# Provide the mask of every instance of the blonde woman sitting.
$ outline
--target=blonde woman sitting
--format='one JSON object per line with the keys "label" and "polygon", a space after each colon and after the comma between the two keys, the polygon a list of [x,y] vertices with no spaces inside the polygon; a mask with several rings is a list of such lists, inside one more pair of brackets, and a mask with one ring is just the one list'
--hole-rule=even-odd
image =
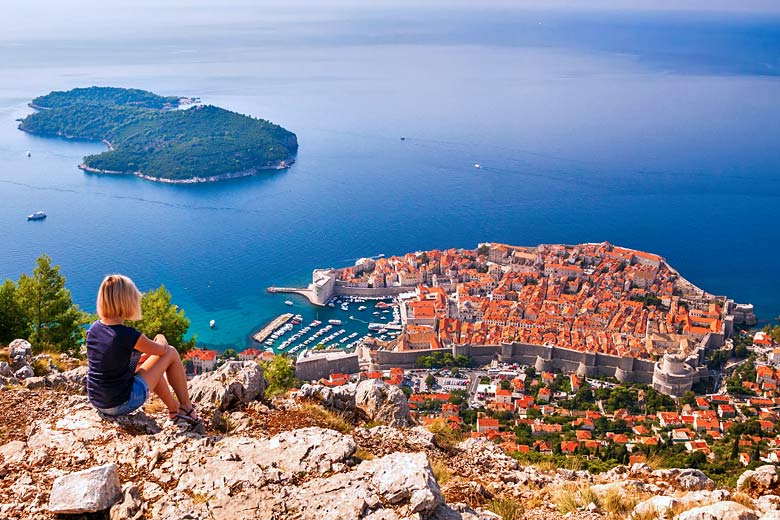
{"label": "blonde woman sitting", "polygon": [[146,400],[151,388],[158,395],[168,408],[170,419],[183,419],[192,423],[200,422],[189,396],[184,366],[176,349],[168,344],[163,335],[157,335],[153,341],[131,326],[125,325],[125,321],[141,320],[141,294],[131,279],[125,276],[115,274],[105,277],[98,291],[97,310],[100,319],[92,324],[88,331],[86,340],[88,363],[87,390],[90,402],[101,412],[110,416],[118,416],[128,414],[141,407]]}

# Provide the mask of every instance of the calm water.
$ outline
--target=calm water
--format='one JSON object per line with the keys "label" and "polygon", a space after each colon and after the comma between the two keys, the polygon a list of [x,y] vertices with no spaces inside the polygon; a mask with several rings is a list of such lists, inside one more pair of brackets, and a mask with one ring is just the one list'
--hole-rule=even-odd
{"label": "calm water", "polygon": [[[314,267],[347,265],[360,256],[449,247],[473,247],[482,240],[515,243],[607,241],[659,253],[691,280],[706,290],[754,303],[763,320],[780,315],[780,233],[777,222],[780,194],[780,19],[741,16],[580,13],[498,10],[292,12],[258,12],[249,5],[210,17],[201,10],[183,14],[161,7],[152,21],[116,12],[109,25],[85,32],[95,12],[80,12],[82,22],[37,33],[18,26],[0,33],[0,245],[0,277],[18,278],[45,251],[61,266],[76,301],[90,311],[98,283],[107,272],[129,273],[144,290],[164,283],[193,322],[192,329],[206,345],[244,347],[248,333],[284,310],[286,296],[265,294],[267,285],[306,284]],[[28,114],[27,101],[48,91],[95,84],[144,88],[165,95],[191,95],[230,109],[270,119],[297,133],[301,145],[296,165],[288,171],[215,185],[165,186],[136,179],[85,175],[76,168],[82,156],[103,150],[102,145],[32,137],[16,130],[16,119]],[[50,214],[45,222],[25,222],[25,216],[38,208]],[[296,298],[296,311],[313,318],[316,311]]]}

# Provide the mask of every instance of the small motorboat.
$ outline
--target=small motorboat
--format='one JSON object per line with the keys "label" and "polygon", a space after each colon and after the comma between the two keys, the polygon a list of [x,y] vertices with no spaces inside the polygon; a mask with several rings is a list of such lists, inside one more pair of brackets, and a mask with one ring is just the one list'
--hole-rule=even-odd
{"label": "small motorboat", "polygon": [[27,216],[27,220],[29,221],[34,220],[41,220],[45,219],[47,216],[46,212],[40,211],[36,211],[36,212]]}
{"label": "small motorboat", "polygon": [[27,151],[26,154],[26,155],[28,158],[31,157],[32,153],[31,155],[31,151]]}
{"label": "small motorboat", "polygon": [[289,300],[284,301],[285,305],[292,306],[293,304],[293,302]]}
{"label": "small motorboat", "polygon": [[211,321],[210,319],[209,326],[210,328],[214,328],[216,323],[214,319],[212,319]]}
{"label": "small motorboat", "polygon": [[477,169],[481,169],[482,167],[480,163],[475,163],[474,166]]}

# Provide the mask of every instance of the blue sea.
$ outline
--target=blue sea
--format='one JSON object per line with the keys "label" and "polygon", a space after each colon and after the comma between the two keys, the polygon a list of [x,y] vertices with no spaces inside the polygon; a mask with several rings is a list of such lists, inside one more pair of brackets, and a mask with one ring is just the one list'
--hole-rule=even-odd
{"label": "blue sea", "polygon": [[[129,274],[144,291],[165,284],[192,322],[191,330],[205,346],[244,348],[250,333],[289,308],[282,303],[289,298],[305,319],[347,318],[340,310],[315,309],[299,298],[265,293],[269,285],[306,285],[314,268],[349,265],[359,257],[436,248],[473,247],[484,240],[524,245],[607,241],[660,254],[691,281],[708,291],[753,303],[765,323],[780,315],[780,228],[780,19],[775,15],[637,11],[529,10],[481,1],[478,7],[423,8],[346,5],[338,10],[295,3],[259,6],[243,1],[227,10],[214,0],[203,0],[190,10],[165,2],[142,2],[144,9],[103,10],[98,3],[69,11],[69,17],[12,7],[0,34],[0,277],[16,279],[45,251],[61,268],[75,301],[89,311],[102,276],[113,271]],[[87,175],[76,168],[83,156],[105,150],[102,144],[35,137],[15,129],[31,98],[46,92],[92,85],[132,86],[165,95],[198,96],[205,102],[279,123],[297,134],[300,145],[296,164],[288,170],[218,184],[171,186],[125,177]],[[25,216],[40,208],[50,215],[44,222],[27,222]]]}

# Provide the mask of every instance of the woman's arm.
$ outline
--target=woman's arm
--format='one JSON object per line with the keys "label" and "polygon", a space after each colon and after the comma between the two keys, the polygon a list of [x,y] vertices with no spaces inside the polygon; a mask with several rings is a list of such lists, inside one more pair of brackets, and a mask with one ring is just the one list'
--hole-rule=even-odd
{"label": "woman's arm", "polygon": [[141,334],[135,345],[135,349],[145,354],[161,356],[165,354],[170,347],[170,346],[158,343]]}

